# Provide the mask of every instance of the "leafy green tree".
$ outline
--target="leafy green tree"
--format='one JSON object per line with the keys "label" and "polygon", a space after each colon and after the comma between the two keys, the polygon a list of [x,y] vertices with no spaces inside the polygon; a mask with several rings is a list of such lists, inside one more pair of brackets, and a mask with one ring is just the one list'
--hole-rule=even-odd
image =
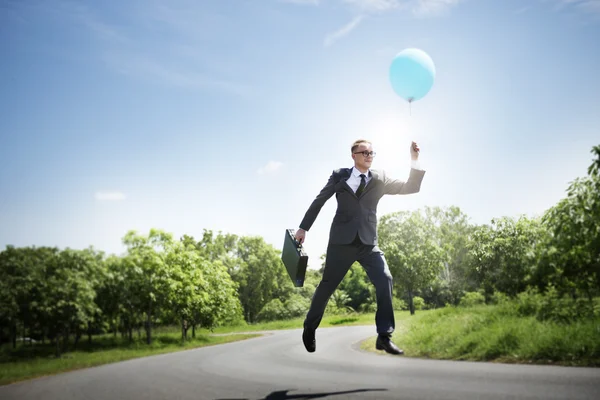
{"label": "leafy green tree", "polygon": [[438,245],[442,248],[445,255],[444,267],[437,279],[427,288],[421,292],[428,302],[437,307],[441,307],[448,303],[457,304],[464,292],[472,287],[474,283],[469,281],[468,260],[469,255],[468,248],[470,235],[474,228],[469,222],[468,216],[461,211],[459,207],[452,206],[447,208],[435,207],[425,207],[425,217],[434,228],[433,232]]}
{"label": "leafy green tree", "polygon": [[491,224],[479,226],[473,233],[469,248],[471,255],[470,259],[472,276],[483,290],[488,302],[496,290],[511,296],[514,296],[526,289],[536,262],[535,249],[539,244],[544,233],[544,229],[539,219],[531,219],[523,216],[517,219],[506,217],[492,219]]}
{"label": "leafy green tree", "polygon": [[[238,286],[229,274],[225,265],[219,261],[215,261],[211,262],[202,257],[200,257],[193,272],[192,280],[194,283],[197,296],[195,297],[192,306],[193,311],[191,320],[192,326],[192,336],[195,337],[195,330],[197,325],[211,330],[217,326],[229,323],[231,324],[243,319],[243,309],[237,293]],[[202,280],[198,279],[198,275],[202,275]]]}
{"label": "leafy green tree", "polygon": [[447,259],[435,236],[435,226],[418,210],[413,212],[401,211],[382,216],[379,226],[379,239],[380,247],[384,253],[394,280],[394,285],[407,293],[411,315],[416,311],[413,302],[413,297],[416,291],[423,289],[430,285],[440,273],[444,267],[444,263]]}
{"label": "leafy green tree", "polygon": [[31,247],[17,248],[8,245],[5,250],[0,253],[0,322],[9,328],[9,333],[14,349],[19,329],[23,329],[23,336],[34,336],[35,329],[39,331],[44,330],[48,321],[44,306],[45,298],[47,294],[47,287],[45,282],[47,262],[58,254],[59,249],[43,247],[39,248]]}
{"label": "leafy green tree", "polygon": [[283,303],[293,293],[294,287],[282,263],[279,251],[264,242],[262,237],[239,237],[236,250],[236,265],[232,266],[229,271],[233,279],[238,285],[239,298],[244,310],[244,315],[247,322],[254,322],[261,309],[274,298],[279,298]]}
{"label": "leafy green tree", "polygon": [[371,303],[375,301],[370,290],[371,283],[363,267],[356,261],[351,267],[337,289],[347,294],[348,298],[347,303],[341,305],[344,306],[348,306],[355,310],[360,310],[365,303]]}
{"label": "leafy green tree", "polygon": [[148,345],[152,343],[152,327],[157,317],[165,308],[172,296],[171,291],[173,282],[169,265],[165,261],[164,249],[172,240],[172,236],[160,230],[151,229],[148,235],[141,235],[134,231],[130,231],[123,237],[123,242],[127,247],[127,254],[124,258],[124,262],[128,271],[127,278],[131,279],[132,291],[137,296],[145,317],[146,340]]}
{"label": "leafy green tree", "polygon": [[544,214],[543,221],[549,232],[545,245],[539,253],[539,266],[535,272],[536,284],[543,289],[547,284],[551,284],[562,293],[568,292],[574,294],[579,290],[590,299],[600,293],[600,145],[592,147],[593,161],[588,168],[586,177],[576,179],[568,186],[567,196]]}
{"label": "leafy green tree", "polygon": [[[98,311],[98,307],[95,301],[96,295],[95,285],[92,277],[96,275],[94,269],[98,267],[92,251],[80,251],[67,249],[56,254],[47,261],[43,289],[45,293],[42,307],[49,330],[55,341],[57,356],[67,349],[70,334],[77,329],[84,329]],[[61,349],[60,342],[61,337],[64,341]]]}

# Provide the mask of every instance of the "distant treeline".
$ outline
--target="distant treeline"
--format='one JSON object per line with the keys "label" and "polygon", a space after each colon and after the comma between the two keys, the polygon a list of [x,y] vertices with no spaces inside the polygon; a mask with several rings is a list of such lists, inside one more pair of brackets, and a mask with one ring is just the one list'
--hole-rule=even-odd
{"label": "distant treeline", "polygon": [[[8,247],[0,253],[0,342],[16,344],[25,338],[53,342],[58,354],[77,344],[82,336],[91,342],[94,334],[109,333],[130,337],[144,333],[147,343],[151,343],[153,326],[179,324],[183,341],[200,327],[211,329],[220,325],[299,317],[305,314],[322,271],[310,270],[303,288],[294,288],[280,259],[280,252],[261,238],[205,231],[200,240],[187,235],[177,239],[162,230],[153,229],[145,236],[131,230],[122,240],[128,250],[122,255],[107,255],[92,248],[79,250],[44,247]],[[538,218],[498,218],[485,225],[470,224],[467,216],[457,207],[423,209],[411,212],[395,212],[382,217],[379,224],[379,242],[394,278],[395,308],[415,310],[450,305],[499,302],[507,298],[520,299],[540,318],[566,322],[600,313],[600,167],[600,146],[593,146],[592,153],[595,157],[585,176],[570,183],[564,198]],[[329,302],[327,313],[368,312],[376,309],[375,292],[361,266],[355,263]]]}

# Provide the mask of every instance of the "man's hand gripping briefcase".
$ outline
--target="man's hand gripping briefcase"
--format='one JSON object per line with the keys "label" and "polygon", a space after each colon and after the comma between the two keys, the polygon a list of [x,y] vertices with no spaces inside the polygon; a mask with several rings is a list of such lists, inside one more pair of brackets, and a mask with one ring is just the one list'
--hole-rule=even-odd
{"label": "man's hand gripping briefcase", "polygon": [[307,265],[308,257],[300,243],[295,239],[295,235],[293,229],[286,229],[282,255],[282,260],[291,279],[295,287],[303,287]]}

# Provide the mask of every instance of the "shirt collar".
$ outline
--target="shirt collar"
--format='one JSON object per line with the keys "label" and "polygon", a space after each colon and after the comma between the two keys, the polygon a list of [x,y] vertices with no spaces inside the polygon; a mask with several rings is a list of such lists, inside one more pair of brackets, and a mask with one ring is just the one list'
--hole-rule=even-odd
{"label": "shirt collar", "polygon": [[[362,173],[357,168],[353,167],[352,168],[352,175],[355,177],[360,178],[360,176]],[[370,168],[365,175],[367,179],[368,178],[372,175],[371,174]]]}

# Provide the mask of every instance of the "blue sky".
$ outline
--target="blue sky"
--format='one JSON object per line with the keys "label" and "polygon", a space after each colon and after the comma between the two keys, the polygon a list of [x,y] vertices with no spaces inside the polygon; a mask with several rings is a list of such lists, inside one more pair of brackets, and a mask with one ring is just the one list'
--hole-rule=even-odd
{"label": "blue sky", "polygon": [[[411,139],[420,143],[422,164],[427,172],[419,195],[383,197],[378,214],[430,206],[458,206],[478,224],[499,216],[538,215],[564,197],[568,182],[586,173],[592,146],[600,143],[600,50],[600,1],[596,0],[380,0],[80,1],[2,1],[0,8],[0,245],[84,248],[90,246],[112,253],[122,253],[121,237],[131,228],[145,233],[152,227],[199,237],[204,229],[259,236],[280,249],[285,228],[297,228],[306,210],[334,168],[351,166],[349,144],[359,136],[373,140],[377,156],[373,165],[401,179],[409,176]],[[393,56],[406,47],[420,47],[433,58],[437,73],[433,88],[426,97],[409,107],[390,88],[387,72]],[[314,268],[324,250],[336,202],[334,197],[325,206],[305,241]]]}

